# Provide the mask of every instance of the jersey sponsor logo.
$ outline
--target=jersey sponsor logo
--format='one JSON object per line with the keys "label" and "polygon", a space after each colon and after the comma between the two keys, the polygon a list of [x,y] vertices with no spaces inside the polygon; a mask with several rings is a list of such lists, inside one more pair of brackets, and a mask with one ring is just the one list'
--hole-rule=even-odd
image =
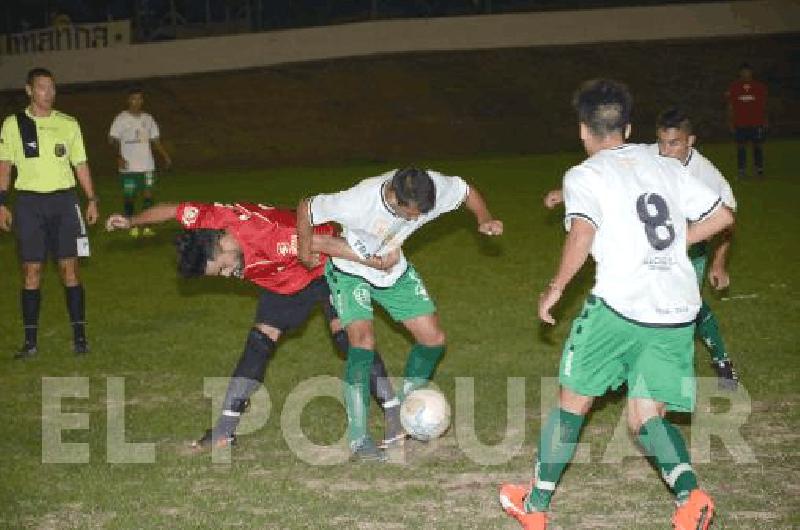
{"label": "jersey sponsor logo", "polygon": [[297,255],[297,248],[298,242],[297,235],[292,235],[289,241],[281,241],[276,244],[276,250],[278,254],[282,256]]}
{"label": "jersey sponsor logo", "polygon": [[29,141],[31,142],[27,142],[26,144],[29,149],[34,150],[38,149],[37,142],[35,141]]}
{"label": "jersey sponsor logo", "polygon": [[666,256],[660,255],[650,255],[643,260],[643,264],[650,270],[668,271],[679,262],[671,255]]}
{"label": "jersey sponsor logo", "polygon": [[184,208],[181,219],[182,224],[186,226],[194,224],[197,220],[199,213],[199,209],[194,206],[188,206]]}
{"label": "jersey sponsor logo", "polygon": [[736,98],[740,101],[744,102],[748,102],[755,101],[756,97],[754,95],[748,94],[743,94]]}
{"label": "jersey sponsor logo", "polygon": [[56,157],[61,157],[65,156],[66,152],[66,147],[65,145],[61,143],[57,143],[54,147],[54,153]]}

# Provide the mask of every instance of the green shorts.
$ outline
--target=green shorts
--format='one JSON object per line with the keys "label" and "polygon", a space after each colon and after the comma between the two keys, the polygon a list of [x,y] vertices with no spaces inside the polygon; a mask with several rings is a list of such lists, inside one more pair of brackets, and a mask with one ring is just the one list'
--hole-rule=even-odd
{"label": "green shorts", "polygon": [[695,270],[699,286],[702,290],[704,276],[708,258],[707,245],[704,241],[693,245],[688,249],[688,255]]}
{"label": "green shorts", "polygon": [[372,301],[376,302],[385,309],[393,320],[401,322],[417,317],[435,313],[436,309],[421,279],[413,266],[409,264],[407,269],[393,285],[385,288],[374,286],[361,277],[343,272],[336,268],[329,259],[326,265],[325,275],[332,294],[333,305],[344,327],[357,320],[373,320]]}
{"label": "green shorts", "polygon": [[579,394],[587,396],[602,396],[609,388],[616,389],[627,382],[629,398],[646,398],[665,403],[670,411],[691,412],[695,405],[694,352],[694,324],[677,327],[650,327],[627,320],[608,307],[601,299],[590,295],[580,313],[574,321],[562,354],[559,375],[561,385]]}
{"label": "green shorts", "polygon": [[126,172],[120,173],[120,177],[123,190],[123,194],[125,198],[130,198],[135,197],[138,192],[145,190],[149,190],[153,188],[155,183],[155,171],[149,171],[147,172]]}

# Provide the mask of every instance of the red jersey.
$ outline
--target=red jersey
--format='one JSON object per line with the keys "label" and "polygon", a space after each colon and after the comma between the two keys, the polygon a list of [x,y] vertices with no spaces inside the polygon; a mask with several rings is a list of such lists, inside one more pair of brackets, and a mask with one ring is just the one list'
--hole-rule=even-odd
{"label": "red jersey", "polygon": [[[178,204],[176,218],[185,229],[213,229],[226,230],[239,242],[243,257],[243,278],[275,293],[288,295],[297,293],[318,277],[323,275],[326,256],[322,259],[320,265],[309,271],[297,258],[296,216],[294,211],[249,203],[238,203],[230,205],[186,202]],[[326,224],[314,227],[314,234],[335,235],[335,227]]]}
{"label": "red jersey", "polygon": [[731,84],[727,93],[728,100],[732,108],[733,114],[733,127],[749,127],[762,126],[766,124],[766,103],[768,91],[765,84],[755,80],[746,81],[738,80]]}

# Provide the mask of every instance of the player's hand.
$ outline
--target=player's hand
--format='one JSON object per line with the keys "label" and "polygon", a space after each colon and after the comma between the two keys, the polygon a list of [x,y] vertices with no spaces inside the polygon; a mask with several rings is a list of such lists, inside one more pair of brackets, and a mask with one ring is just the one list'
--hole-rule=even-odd
{"label": "player's hand", "polygon": [[562,190],[558,189],[549,191],[545,196],[544,201],[545,208],[552,209],[564,202],[563,194]]}
{"label": "player's hand", "polygon": [[120,214],[115,213],[108,217],[105,226],[107,231],[113,231],[119,229],[128,229],[132,226],[130,220],[126,217]]}
{"label": "player's hand", "polygon": [[10,231],[12,223],[12,214],[10,210],[4,205],[0,205],[0,228],[4,231]]}
{"label": "player's hand", "polygon": [[91,200],[93,201],[89,201],[86,210],[86,218],[87,222],[90,226],[94,225],[97,221],[99,217],[97,205],[97,201]]}
{"label": "player's hand", "polygon": [[164,159],[164,164],[163,171],[168,172],[172,170],[172,163],[173,165],[171,158],[167,157],[165,158]]}
{"label": "player's hand", "polygon": [[307,258],[300,258],[301,263],[308,269],[312,269],[319,266],[321,262],[320,254],[316,252],[312,252]]}
{"label": "player's hand", "polygon": [[563,290],[552,283],[539,295],[538,310],[538,316],[543,322],[554,325],[556,322],[550,312],[557,302],[559,301],[562,294]]}
{"label": "player's hand", "polygon": [[128,164],[127,160],[123,157],[118,155],[117,160],[118,171],[124,171],[128,169]]}
{"label": "player's hand", "polygon": [[712,267],[709,272],[708,277],[709,281],[714,289],[719,290],[723,290],[729,287],[730,283],[730,279],[729,275],[727,271],[724,267]]}
{"label": "player's hand", "polygon": [[480,224],[478,228],[479,232],[485,235],[493,236],[498,235],[502,235],[503,231],[503,225],[502,221],[495,219],[488,221]]}
{"label": "player's hand", "polygon": [[383,256],[376,256],[372,258],[376,261],[374,268],[381,270],[388,270],[395,266],[399,262],[400,258],[400,249],[393,249]]}

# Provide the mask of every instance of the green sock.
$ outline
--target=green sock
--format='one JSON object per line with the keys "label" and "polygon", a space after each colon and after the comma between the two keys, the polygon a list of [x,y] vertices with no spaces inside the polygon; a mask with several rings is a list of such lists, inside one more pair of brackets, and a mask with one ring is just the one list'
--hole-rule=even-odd
{"label": "green sock", "polygon": [[403,398],[414,390],[423,386],[430,380],[437,364],[444,352],[445,346],[426,346],[419,344],[415,344],[410,351],[405,368],[403,387],[398,397],[402,400]]}
{"label": "green sock", "polygon": [[353,347],[349,347],[345,369],[344,399],[348,418],[348,439],[352,448],[352,445],[368,435],[367,423],[370,400],[370,394],[369,377],[374,355],[374,351]]}
{"label": "green sock", "polygon": [[667,420],[656,416],[650,419],[640,428],[638,438],[648,457],[652,459],[661,472],[663,478],[680,502],[688,498],[690,492],[697,487],[697,477],[692,468],[688,451],[683,437],[680,431]]}
{"label": "green sock", "polygon": [[574,414],[559,408],[555,408],[550,411],[540,434],[537,457],[535,463],[535,484],[524,505],[525,511],[547,511],[557,483],[574,454],[577,446],[577,442],[585,416]]}
{"label": "green sock", "polygon": [[709,350],[713,361],[716,362],[727,360],[728,356],[719,328],[718,322],[707,303],[704,300],[696,320],[697,325],[696,332],[699,337]]}

